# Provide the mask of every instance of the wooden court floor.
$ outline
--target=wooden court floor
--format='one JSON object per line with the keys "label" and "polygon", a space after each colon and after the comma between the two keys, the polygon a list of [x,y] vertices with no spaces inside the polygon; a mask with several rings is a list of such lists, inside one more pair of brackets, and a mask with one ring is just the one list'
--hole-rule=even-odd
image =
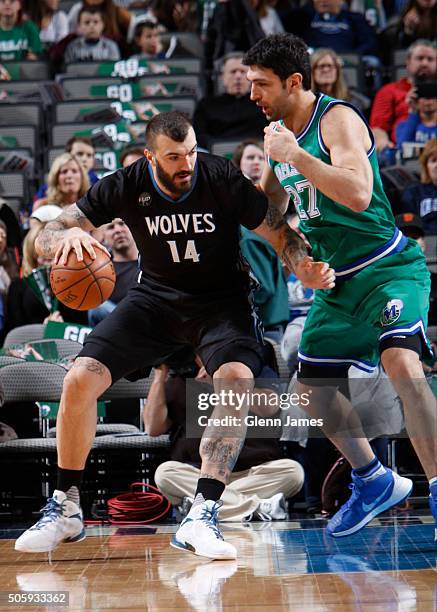
{"label": "wooden court floor", "polygon": [[[16,553],[13,548],[13,539],[18,533],[4,531],[0,543],[0,590],[3,594],[0,610],[144,610],[149,611],[192,610],[196,612],[249,611],[291,611],[334,612],[352,611],[375,612],[437,612],[437,545],[433,541],[433,525],[424,522],[399,525],[394,520],[385,525],[377,522],[354,536],[332,541],[315,522],[306,521],[306,525],[299,523],[252,524],[248,526],[225,525],[224,536],[238,548],[239,556],[236,561],[211,561],[171,548],[168,542],[176,526],[168,525],[156,528],[90,527],[86,540],[75,544],[64,544],[51,555]],[[5,604],[5,593],[29,594],[41,591],[69,592],[69,607]]]}

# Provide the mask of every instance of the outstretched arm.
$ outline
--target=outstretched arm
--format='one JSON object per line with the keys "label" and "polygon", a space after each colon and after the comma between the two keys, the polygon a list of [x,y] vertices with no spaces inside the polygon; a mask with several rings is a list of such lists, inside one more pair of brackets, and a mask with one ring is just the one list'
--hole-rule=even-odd
{"label": "outstretched arm", "polygon": [[277,208],[276,205],[269,202],[268,210],[265,218],[262,224],[253,230],[255,233],[264,238],[272,245],[278,255],[289,269],[292,270],[305,286],[315,289],[328,289],[334,287],[335,283],[335,275],[334,270],[330,268],[328,264],[324,262],[314,262],[312,258],[308,256],[306,245],[300,236],[290,228]]}
{"label": "outstretched arm", "polygon": [[88,233],[95,228],[82,211],[78,208],[76,203],[65,208],[63,212],[53,221],[48,223],[38,236],[35,243],[35,248],[37,253],[48,258],[53,258],[55,263],[59,262],[63,265],[66,263],[69,252],[74,249],[80,262],[83,258],[83,249],[85,249],[94,260],[96,256],[94,248],[99,248],[109,254],[105,248],[95,239]]}

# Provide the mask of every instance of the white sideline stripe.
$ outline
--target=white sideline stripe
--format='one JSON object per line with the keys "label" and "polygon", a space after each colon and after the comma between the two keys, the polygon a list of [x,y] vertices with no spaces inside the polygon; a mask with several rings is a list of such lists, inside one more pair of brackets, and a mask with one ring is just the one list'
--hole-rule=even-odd
{"label": "white sideline stripe", "polygon": [[298,356],[301,360],[310,362],[319,363],[326,363],[351,364],[356,365],[368,372],[372,372],[377,366],[372,366],[358,360],[345,358],[346,359],[338,358],[322,358],[308,357],[299,352],[298,351]]}
{"label": "white sideline stripe", "polygon": [[338,277],[344,276],[361,269],[367,266],[384,257],[394,249],[395,249],[404,235],[400,231],[397,237],[393,244],[388,247],[387,249],[376,256],[353,267],[347,269],[340,272],[335,272],[335,275]]}

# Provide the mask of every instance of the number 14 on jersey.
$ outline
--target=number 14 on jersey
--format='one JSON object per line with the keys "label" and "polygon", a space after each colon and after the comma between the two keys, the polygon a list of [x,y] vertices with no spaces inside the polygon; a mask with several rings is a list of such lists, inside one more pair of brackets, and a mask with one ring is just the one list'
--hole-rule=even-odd
{"label": "number 14 on jersey", "polygon": [[[191,260],[194,262],[199,262],[199,255],[196,249],[195,242],[194,240],[188,240],[186,245],[185,252],[183,258],[185,260]],[[171,253],[173,260],[173,262],[178,263],[181,261],[176,242],[174,241],[167,241],[170,248]]]}

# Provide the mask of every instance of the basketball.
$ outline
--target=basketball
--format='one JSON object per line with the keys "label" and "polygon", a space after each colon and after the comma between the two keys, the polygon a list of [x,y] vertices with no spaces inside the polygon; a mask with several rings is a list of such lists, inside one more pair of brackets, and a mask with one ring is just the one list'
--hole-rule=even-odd
{"label": "basketball", "polygon": [[93,260],[87,252],[83,249],[83,261],[78,261],[74,250],[70,251],[66,265],[55,264],[51,267],[50,281],[53,292],[60,302],[72,309],[79,310],[87,310],[97,307],[110,297],[115,285],[115,271],[111,260],[106,253],[96,247],[96,259]]}

